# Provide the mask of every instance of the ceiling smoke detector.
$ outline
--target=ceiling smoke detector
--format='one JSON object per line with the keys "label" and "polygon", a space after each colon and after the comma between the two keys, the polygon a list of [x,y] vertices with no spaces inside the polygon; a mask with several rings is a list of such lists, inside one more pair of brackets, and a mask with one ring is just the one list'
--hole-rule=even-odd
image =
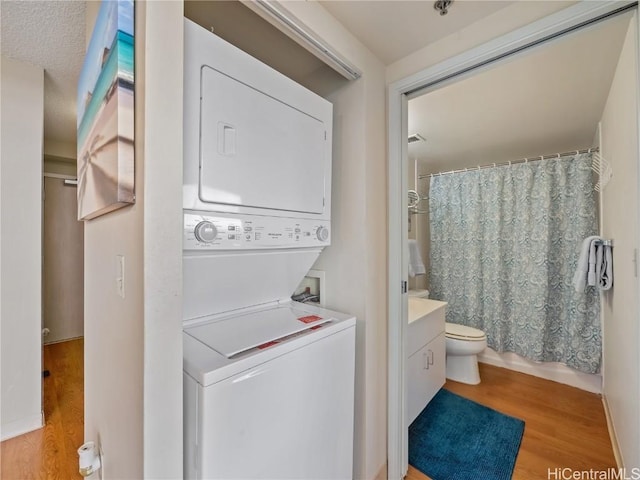
{"label": "ceiling smoke detector", "polygon": [[417,142],[423,142],[427,140],[421,135],[417,133],[415,133],[410,135],[409,134],[408,141],[409,144]]}
{"label": "ceiling smoke detector", "polygon": [[434,9],[438,11],[442,17],[448,13],[448,9],[452,3],[454,1],[452,0],[438,0],[434,2]]}

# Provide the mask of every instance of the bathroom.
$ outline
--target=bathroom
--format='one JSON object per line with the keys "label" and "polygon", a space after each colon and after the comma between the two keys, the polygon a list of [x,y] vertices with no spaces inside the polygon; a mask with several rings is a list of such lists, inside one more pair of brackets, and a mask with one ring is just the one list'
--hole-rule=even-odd
{"label": "bathroom", "polygon": [[[478,338],[477,362],[486,364],[528,374],[602,396],[605,412],[625,404],[623,391],[624,375],[611,368],[620,362],[622,345],[637,349],[637,330],[623,311],[637,310],[635,264],[638,209],[623,210],[637,196],[636,131],[621,119],[635,116],[635,102],[620,98],[634,89],[635,65],[632,56],[636,22],[628,12],[566,34],[508,58],[425,89],[425,94],[411,96],[408,102],[408,187],[409,253],[409,311],[411,316],[413,297],[427,297],[449,303],[446,322],[475,327],[480,336],[486,329],[485,344]],[[578,308],[594,317],[589,329],[590,343],[579,347],[590,355],[574,352],[565,355],[565,361],[541,361],[540,346],[526,348],[526,335],[500,342],[493,338],[514,319],[491,319],[473,310],[522,312],[538,307],[550,310],[551,297],[527,292],[527,279],[510,277],[511,285],[518,284],[524,291],[514,288],[495,297],[488,296],[486,282],[497,282],[487,274],[483,285],[483,269],[488,264],[483,252],[496,246],[489,242],[476,242],[478,250],[460,250],[459,235],[473,236],[472,224],[497,221],[499,230],[507,227],[491,215],[502,215],[508,202],[526,203],[521,210],[514,207],[510,224],[529,210],[540,214],[539,218],[567,216],[547,232],[552,246],[541,255],[539,249],[523,249],[497,258],[499,272],[510,272],[505,265],[519,262],[557,263],[564,274],[566,297],[570,299],[578,254],[584,238],[594,234],[612,242],[615,279],[611,288],[586,287],[588,297]],[[577,212],[573,205],[557,208],[558,195],[550,194],[549,211],[541,211],[539,203],[531,202],[532,191],[496,190],[503,211],[495,212],[484,196],[475,206],[479,214],[448,221],[447,216],[457,209],[468,209],[478,197],[478,181],[459,180],[477,169],[486,183],[509,182],[496,172],[532,169],[567,161],[590,166],[583,175],[590,187],[572,185],[576,175],[562,175],[561,188],[574,197],[580,190],[593,207]],[[568,231],[581,231],[580,240],[559,254],[552,239],[566,236]],[[617,460],[615,436],[625,436],[624,427],[608,417]],[[472,373],[457,380],[471,385],[483,381]],[[475,271],[470,271],[466,255],[485,263]],[[453,358],[447,350],[447,378]],[[491,308],[502,301],[510,308]],[[585,215],[590,217],[588,226],[581,223]],[[472,285],[485,290],[470,293]],[[555,283],[549,290],[563,290]],[[464,319],[459,312],[472,312]],[[526,306],[520,311],[514,302]],[[532,239],[545,244],[546,239]],[[582,363],[571,360],[580,357]]]}

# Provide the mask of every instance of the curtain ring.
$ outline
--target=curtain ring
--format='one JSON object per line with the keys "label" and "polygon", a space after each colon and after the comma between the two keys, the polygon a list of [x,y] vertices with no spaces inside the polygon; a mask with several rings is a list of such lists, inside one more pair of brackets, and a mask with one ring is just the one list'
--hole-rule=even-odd
{"label": "curtain ring", "polygon": [[527,164],[528,162],[528,157],[526,158],[525,159],[524,163]]}
{"label": "curtain ring", "polygon": [[496,167],[496,163],[494,161],[493,165],[494,169]]}
{"label": "curtain ring", "polygon": [[579,150],[576,150],[576,155],[579,155]]}
{"label": "curtain ring", "polygon": [[511,161],[508,161],[508,166],[511,166],[512,162],[511,164]]}
{"label": "curtain ring", "polygon": [[479,172],[481,168],[479,164],[477,167],[477,168]]}
{"label": "curtain ring", "polygon": [[544,156],[542,154],[540,157],[540,160],[544,160]]}
{"label": "curtain ring", "polygon": [[561,157],[559,152],[557,155],[558,160],[559,159],[561,158]]}
{"label": "curtain ring", "polygon": [[587,153],[591,153],[591,150],[593,149],[589,148]]}

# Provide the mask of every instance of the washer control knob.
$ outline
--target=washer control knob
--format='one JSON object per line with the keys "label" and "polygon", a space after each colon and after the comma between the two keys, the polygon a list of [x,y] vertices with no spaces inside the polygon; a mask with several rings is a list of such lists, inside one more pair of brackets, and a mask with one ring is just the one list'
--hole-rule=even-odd
{"label": "washer control knob", "polygon": [[201,221],[195,226],[194,230],[194,234],[197,240],[204,243],[212,243],[215,239],[217,235],[217,229],[214,224],[210,221]]}
{"label": "washer control knob", "polygon": [[329,231],[326,227],[322,226],[319,226],[316,231],[316,235],[318,240],[323,242],[328,240],[329,235]]}

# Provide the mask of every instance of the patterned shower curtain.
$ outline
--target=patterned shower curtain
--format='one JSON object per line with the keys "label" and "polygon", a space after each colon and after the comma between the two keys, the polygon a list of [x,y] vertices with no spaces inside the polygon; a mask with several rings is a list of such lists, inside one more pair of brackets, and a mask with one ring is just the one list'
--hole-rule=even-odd
{"label": "patterned shower curtain", "polygon": [[431,239],[430,255],[431,259],[430,284],[431,297],[448,302],[446,321],[480,328],[486,332],[489,346],[499,352],[512,352],[535,361],[560,362],[583,372],[594,373],[600,371],[601,339],[599,294],[593,286],[578,294],[571,284],[583,238],[597,234],[596,200],[592,182],[591,153],[567,157],[432,177],[429,196]]}

